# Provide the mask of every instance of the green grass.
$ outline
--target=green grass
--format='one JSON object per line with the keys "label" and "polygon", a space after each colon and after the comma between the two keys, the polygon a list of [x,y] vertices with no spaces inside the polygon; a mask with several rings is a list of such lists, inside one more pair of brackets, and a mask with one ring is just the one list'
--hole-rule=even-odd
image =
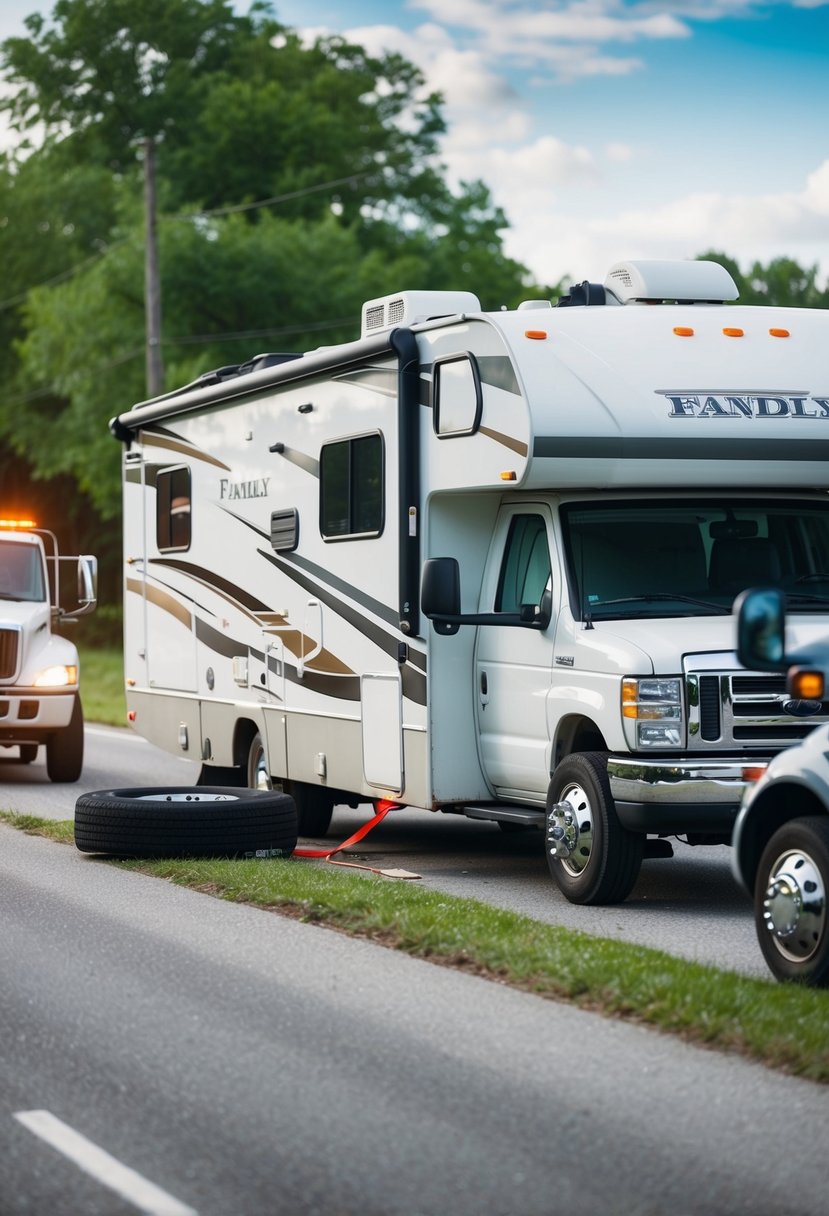
{"label": "green grass", "polygon": [[[604,939],[550,925],[473,900],[457,898],[409,883],[345,872],[321,863],[277,859],[258,861],[222,860],[133,861],[112,863],[225,899],[255,905],[372,940],[391,948],[557,1000],[565,1000],[607,1015],[622,1017],[715,1049],[738,1052],[765,1064],[822,1083],[829,1083],[829,992],[755,979],[674,958],[660,951]],[[71,842],[72,824],[0,812],[0,818],[20,829]]]}
{"label": "green grass", "polygon": [[95,722],[124,727],[126,723],[126,707],[124,689],[123,654],[121,648],[104,648],[80,646],[81,674],[81,698],[86,721]]}

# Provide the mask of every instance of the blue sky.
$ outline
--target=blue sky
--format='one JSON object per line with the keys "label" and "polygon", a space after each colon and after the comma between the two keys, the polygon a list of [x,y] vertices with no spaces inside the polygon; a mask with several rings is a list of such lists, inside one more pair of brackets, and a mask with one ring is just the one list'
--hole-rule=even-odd
{"label": "blue sky", "polygon": [[[375,51],[394,48],[417,63],[431,86],[443,92],[449,128],[441,150],[452,181],[483,178],[511,221],[506,248],[546,283],[566,275],[601,280],[611,263],[629,257],[689,257],[711,247],[730,253],[744,266],[784,254],[821,267],[821,281],[829,277],[829,0],[575,0],[317,0],[275,0],[276,17],[311,38],[322,33],[339,32]],[[33,0],[0,0],[0,37],[21,32],[23,15],[52,7]]]}

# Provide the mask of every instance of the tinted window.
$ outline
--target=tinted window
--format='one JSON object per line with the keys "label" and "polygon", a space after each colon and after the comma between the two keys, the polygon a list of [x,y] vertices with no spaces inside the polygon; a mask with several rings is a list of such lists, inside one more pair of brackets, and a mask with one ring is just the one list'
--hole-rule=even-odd
{"label": "tinted window", "polygon": [[160,472],[157,477],[157,545],[159,550],[188,549],[191,542],[191,486],[190,471],[186,466]]}
{"label": "tinted window", "polygon": [[539,606],[551,576],[551,568],[545,523],[542,517],[537,515],[524,514],[515,516],[511,523],[503,560],[495,608],[502,612],[516,612],[525,604]]}
{"label": "tinted window", "polygon": [[322,535],[331,539],[347,536],[377,536],[383,529],[383,449],[381,435],[375,434],[325,445],[322,449],[320,463],[320,524]]}

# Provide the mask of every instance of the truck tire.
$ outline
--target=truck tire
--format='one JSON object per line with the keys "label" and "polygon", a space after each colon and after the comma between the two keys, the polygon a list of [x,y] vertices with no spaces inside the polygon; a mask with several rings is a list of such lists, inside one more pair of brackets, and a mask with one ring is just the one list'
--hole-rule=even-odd
{"label": "truck tire", "polygon": [[827,893],[829,889],[829,816],[819,815],[790,820],[773,835],[761,856],[755,886],[755,925],[761,950],[770,969],[778,980],[791,980],[816,987],[829,987],[829,915],[827,911]]}
{"label": "truck tire", "polygon": [[75,845],[81,851],[125,858],[228,857],[251,856],[291,856],[297,841],[296,810],[290,797],[270,791],[252,791],[230,788],[197,786],[123,789],[92,792],[78,798],[75,809]]}
{"label": "truck tire", "polygon": [[53,783],[72,783],[78,780],[82,772],[84,751],[84,731],[83,716],[80,698],[76,694],[69,725],[64,729],[56,732],[46,743],[46,764],[48,777]]}
{"label": "truck tire", "polygon": [[572,809],[575,826],[575,843],[568,857],[551,856],[550,823],[545,832],[545,852],[551,876],[567,899],[574,904],[589,905],[621,903],[633,889],[640,870],[644,848],[644,836],[628,831],[619,821],[610,790],[604,753],[575,753],[562,761],[553,773],[547,797],[547,810],[559,803],[568,803]]}
{"label": "truck tire", "polygon": [[333,798],[330,792],[321,787],[299,782],[272,778],[268,770],[267,758],[261,734],[257,733],[251,741],[248,758],[248,786],[253,789],[281,791],[292,798],[296,806],[298,831],[299,836],[317,838],[325,836],[329,829],[333,812]]}

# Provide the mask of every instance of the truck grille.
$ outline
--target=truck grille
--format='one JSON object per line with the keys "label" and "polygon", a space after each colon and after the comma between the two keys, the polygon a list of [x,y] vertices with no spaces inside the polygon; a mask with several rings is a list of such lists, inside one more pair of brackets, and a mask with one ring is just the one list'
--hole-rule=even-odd
{"label": "truck grille", "polygon": [[690,672],[685,675],[689,729],[689,748],[703,750],[755,749],[766,751],[779,749],[806,737],[817,725],[829,721],[829,702],[823,702],[819,713],[801,717],[785,712],[784,706],[792,701],[788,693],[785,674],[751,674],[742,671]]}
{"label": "truck grille", "polygon": [[19,655],[19,645],[20,633],[18,629],[12,628],[1,628],[0,633],[0,680],[13,680],[17,674]]}

